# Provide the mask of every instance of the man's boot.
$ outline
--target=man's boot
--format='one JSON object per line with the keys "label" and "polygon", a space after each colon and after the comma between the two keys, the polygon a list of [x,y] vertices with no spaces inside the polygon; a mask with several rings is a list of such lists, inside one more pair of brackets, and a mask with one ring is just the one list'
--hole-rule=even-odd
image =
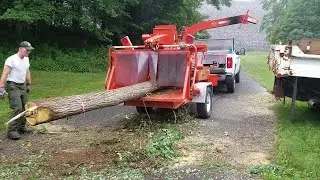
{"label": "man's boot", "polygon": [[21,135],[16,131],[8,131],[7,137],[9,138],[7,139],[15,140],[19,140],[21,137]]}
{"label": "man's boot", "polygon": [[18,131],[20,134],[26,134],[31,133],[35,130],[27,127],[21,127],[23,128],[19,128]]}

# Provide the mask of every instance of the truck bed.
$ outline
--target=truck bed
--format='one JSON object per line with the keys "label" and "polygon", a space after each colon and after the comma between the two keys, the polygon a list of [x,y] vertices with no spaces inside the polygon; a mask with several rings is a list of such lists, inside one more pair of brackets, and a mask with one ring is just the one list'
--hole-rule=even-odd
{"label": "truck bed", "polygon": [[315,78],[320,78],[320,55],[299,54],[293,54],[291,61],[290,68],[292,72],[292,76],[304,77]]}
{"label": "truck bed", "polygon": [[286,54],[287,49],[286,51],[287,46],[285,45],[273,45],[270,50],[269,55],[268,63],[270,68],[271,68],[276,76],[292,76],[303,77],[316,78],[320,78],[320,55],[310,54],[306,54],[301,50],[299,46],[292,46],[292,54],[287,56],[282,57],[281,58],[279,54],[284,52]]}
{"label": "truck bed", "polygon": [[[306,54],[320,55],[320,40],[302,40],[298,41],[294,41],[293,40],[292,45],[296,45]],[[308,50],[307,46],[310,46],[310,49]]]}

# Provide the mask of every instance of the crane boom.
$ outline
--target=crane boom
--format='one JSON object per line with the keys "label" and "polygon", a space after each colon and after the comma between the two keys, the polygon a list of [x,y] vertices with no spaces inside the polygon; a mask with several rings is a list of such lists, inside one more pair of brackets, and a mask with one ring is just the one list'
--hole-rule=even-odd
{"label": "crane boom", "polygon": [[[247,14],[230,17],[213,20],[209,20],[195,24],[189,27],[184,25],[181,32],[178,36],[176,25],[156,25],[153,29],[152,34],[143,34],[142,39],[144,43],[144,46],[148,47],[151,49],[158,49],[159,45],[176,45],[181,42],[188,44],[192,44],[194,39],[193,35],[199,31],[209,29],[221,27],[237,24],[246,24],[251,23],[255,24],[259,21],[256,18],[249,16],[247,10]],[[122,46],[132,46],[131,40],[127,37],[121,38]],[[129,47],[127,49],[133,49],[135,48]]]}
{"label": "crane boom", "polygon": [[210,20],[198,23],[191,26],[190,27],[184,26],[180,36],[182,41],[185,42],[187,37],[187,36],[191,35],[192,36],[196,33],[202,30],[210,29],[215,28],[232,25],[237,24],[246,24],[251,23],[256,24],[258,20],[255,18],[248,15],[248,11],[246,14],[242,15],[225,18],[218,19],[214,20]]}

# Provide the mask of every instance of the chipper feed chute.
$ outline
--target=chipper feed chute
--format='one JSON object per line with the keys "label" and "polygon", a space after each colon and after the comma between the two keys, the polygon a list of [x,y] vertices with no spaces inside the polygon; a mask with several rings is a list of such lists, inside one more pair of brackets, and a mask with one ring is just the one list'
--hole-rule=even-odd
{"label": "chipper feed chute", "polygon": [[[175,49],[157,51],[147,50],[143,50],[127,51],[122,49],[113,52],[113,59],[111,69],[110,78],[107,82],[107,89],[116,89],[120,87],[133,85],[141,82],[148,81],[161,89],[162,90],[149,94],[143,98],[139,99],[133,99],[125,102],[126,105],[146,107],[165,108],[176,108],[188,101],[190,93],[190,74],[189,72],[191,63],[190,60],[190,54],[189,50],[173,50]],[[164,92],[163,88],[167,89]]]}

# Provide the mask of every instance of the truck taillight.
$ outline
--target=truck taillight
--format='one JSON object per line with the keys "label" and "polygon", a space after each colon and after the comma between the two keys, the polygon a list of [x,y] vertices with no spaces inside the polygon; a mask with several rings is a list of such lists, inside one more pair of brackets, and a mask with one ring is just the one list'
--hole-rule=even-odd
{"label": "truck taillight", "polygon": [[233,57],[227,57],[227,68],[232,68],[233,63],[232,58]]}

